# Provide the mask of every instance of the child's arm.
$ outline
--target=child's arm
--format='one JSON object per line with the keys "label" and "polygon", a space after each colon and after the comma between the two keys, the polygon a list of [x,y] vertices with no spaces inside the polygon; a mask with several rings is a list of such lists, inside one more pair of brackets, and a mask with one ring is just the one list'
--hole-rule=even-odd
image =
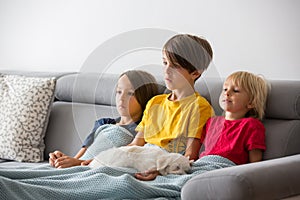
{"label": "child's arm", "polygon": [[90,164],[93,160],[94,159],[90,159],[88,160],[83,160],[85,161],[81,162],[81,166],[86,166]]}
{"label": "child's arm", "polygon": [[189,156],[190,161],[191,160],[195,160],[194,161],[198,159],[199,157],[199,152],[201,145],[200,139],[194,138],[188,138],[187,143],[187,145],[185,153],[184,157],[185,156]]}
{"label": "child's arm", "polygon": [[144,146],[145,144],[144,133],[142,132],[138,132],[134,139],[133,140],[130,144],[127,145],[130,146],[135,146],[133,145],[140,146]]}
{"label": "child's arm", "polygon": [[74,158],[78,159],[86,152],[87,148],[86,147],[82,147],[74,157]]}
{"label": "child's arm", "polygon": [[263,156],[263,154],[262,150],[258,149],[254,149],[250,151],[249,152],[249,161],[250,163],[255,162],[261,161]]}

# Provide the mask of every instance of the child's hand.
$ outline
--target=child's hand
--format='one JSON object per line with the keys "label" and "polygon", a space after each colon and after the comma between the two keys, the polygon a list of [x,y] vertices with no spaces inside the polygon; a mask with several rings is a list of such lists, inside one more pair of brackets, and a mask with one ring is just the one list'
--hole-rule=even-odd
{"label": "child's hand", "polygon": [[155,170],[150,170],[152,171],[147,171],[143,172],[135,173],[135,178],[140,179],[138,180],[148,181],[153,180],[159,175],[159,171]]}
{"label": "child's hand", "polygon": [[64,154],[60,151],[54,151],[53,153],[49,153],[49,164],[54,167],[55,167],[55,161],[59,158],[65,156],[65,154]]}
{"label": "child's hand", "polygon": [[56,159],[54,162],[54,167],[59,168],[65,168],[74,166],[78,166],[81,165],[82,160],[80,160],[76,158],[64,155],[64,156],[61,157]]}
{"label": "child's hand", "polygon": [[81,166],[86,166],[90,164],[90,162],[94,159],[89,159],[91,160],[86,160],[82,162],[81,161]]}

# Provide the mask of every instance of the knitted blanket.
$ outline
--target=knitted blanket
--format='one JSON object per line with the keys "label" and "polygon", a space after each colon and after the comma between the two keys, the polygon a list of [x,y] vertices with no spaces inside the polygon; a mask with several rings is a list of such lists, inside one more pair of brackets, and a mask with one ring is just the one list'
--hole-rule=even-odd
{"label": "knitted blanket", "polygon": [[91,146],[89,146],[87,150],[83,156],[81,158],[82,160],[86,160],[94,158],[97,155],[102,151],[115,147],[125,146],[129,144],[134,138],[134,137],[128,130],[123,127],[117,125],[111,124],[107,124],[100,126],[96,131],[94,137],[94,141]]}
{"label": "knitted blanket", "polygon": [[176,175],[158,176],[154,181],[139,181],[133,177],[134,170],[127,168],[117,168],[103,167],[96,169],[91,169],[88,167],[81,166],[63,169],[59,169],[53,168],[46,164],[40,167],[32,168],[4,169],[0,168],[0,199],[72,199],[87,200],[98,199],[180,199],[180,192],[183,185],[191,178],[201,173],[217,169],[233,166],[236,165],[227,159],[217,156],[206,156],[194,162],[190,173],[185,175]]}

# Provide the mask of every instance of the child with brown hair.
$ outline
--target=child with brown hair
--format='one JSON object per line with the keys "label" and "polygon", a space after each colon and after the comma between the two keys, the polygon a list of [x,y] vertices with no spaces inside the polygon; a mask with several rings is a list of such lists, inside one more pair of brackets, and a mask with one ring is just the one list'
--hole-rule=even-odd
{"label": "child with brown hair", "polygon": [[[217,157],[237,165],[252,162],[262,161],[263,152],[266,148],[265,141],[265,128],[261,121],[264,115],[264,111],[267,98],[268,86],[266,81],[261,77],[248,72],[240,71],[228,76],[223,85],[223,90],[221,94],[219,103],[224,112],[224,116],[217,116],[210,118],[207,122],[202,134],[201,141],[206,149],[200,154],[198,162],[196,163],[207,162],[210,158],[215,159]],[[159,174],[156,170],[136,174],[136,178],[143,180],[154,180]]]}
{"label": "child with brown hair", "polygon": [[[126,145],[132,141],[136,134],[135,129],[141,118],[146,105],[149,99],[158,94],[158,86],[155,78],[148,72],[140,70],[130,70],[120,74],[116,89],[116,106],[120,117],[115,119],[109,118],[102,118],[97,120],[92,131],[83,142],[82,147],[77,154],[73,157],[66,155],[60,151],[55,151],[49,154],[49,162],[51,166],[58,168],[65,168],[89,163],[94,156],[102,150],[116,146],[121,146]],[[122,134],[123,137],[119,140],[113,141],[109,139],[111,134],[115,134],[121,129],[127,130],[129,134]],[[94,143],[95,140],[99,140],[102,139],[101,143],[103,146]],[[99,135],[104,136],[100,138]]]}
{"label": "child with brown hair", "polygon": [[200,147],[200,140],[204,125],[209,118],[214,115],[213,109],[207,100],[195,91],[194,85],[196,81],[208,67],[212,59],[213,54],[212,49],[208,41],[203,38],[197,36],[186,34],[178,34],[169,39],[164,46],[162,51],[164,68],[164,80],[166,86],[172,93],[158,95],[152,98],[147,105],[141,122],[136,129],[138,132],[134,140],[130,145],[147,146],[154,146],[162,148],[169,152],[178,153],[188,157],[192,160],[197,160]]}

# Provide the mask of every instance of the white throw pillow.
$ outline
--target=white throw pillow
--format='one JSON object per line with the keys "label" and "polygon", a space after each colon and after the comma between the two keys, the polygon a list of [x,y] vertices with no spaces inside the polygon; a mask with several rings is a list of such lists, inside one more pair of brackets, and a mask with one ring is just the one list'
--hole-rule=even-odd
{"label": "white throw pillow", "polygon": [[16,75],[6,75],[0,74],[0,152],[0,158],[25,162],[38,162],[44,160],[44,150],[45,146],[44,141],[44,137],[49,117],[50,108],[54,98],[54,91],[56,82],[54,78],[36,77],[31,77]]}

